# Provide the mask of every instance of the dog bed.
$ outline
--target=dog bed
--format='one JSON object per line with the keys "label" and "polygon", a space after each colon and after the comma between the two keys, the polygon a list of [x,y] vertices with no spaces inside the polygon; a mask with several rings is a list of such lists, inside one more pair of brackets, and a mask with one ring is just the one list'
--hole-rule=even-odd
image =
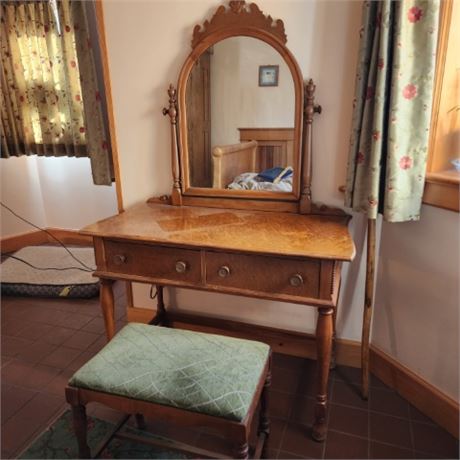
{"label": "dog bed", "polygon": [[[2,295],[19,296],[80,298],[90,298],[99,294],[99,281],[93,277],[92,273],[70,256],[68,252],[62,247],[48,246],[30,246],[13,253],[12,256],[22,259],[37,268],[32,267],[23,262],[12,257],[7,257],[1,264],[1,289]],[[95,265],[93,248],[68,248],[74,255],[88,267],[94,269]],[[46,268],[49,270],[40,270],[39,268]]]}

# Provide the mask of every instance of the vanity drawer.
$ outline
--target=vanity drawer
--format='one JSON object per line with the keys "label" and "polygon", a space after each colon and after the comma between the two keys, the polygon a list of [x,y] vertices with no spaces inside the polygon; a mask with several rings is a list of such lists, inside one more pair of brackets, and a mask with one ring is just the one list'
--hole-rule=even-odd
{"label": "vanity drawer", "polygon": [[106,268],[109,272],[151,277],[157,279],[163,279],[177,281],[182,281],[196,283],[201,283],[201,271],[200,252],[198,251],[143,244],[128,243],[106,240],[104,244]]}
{"label": "vanity drawer", "polygon": [[315,260],[306,260],[290,259],[262,256],[206,252],[206,284],[221,287],[237,288],[251,291],[304,297],[317,298],[319,294],[319,283],[320,263]]}

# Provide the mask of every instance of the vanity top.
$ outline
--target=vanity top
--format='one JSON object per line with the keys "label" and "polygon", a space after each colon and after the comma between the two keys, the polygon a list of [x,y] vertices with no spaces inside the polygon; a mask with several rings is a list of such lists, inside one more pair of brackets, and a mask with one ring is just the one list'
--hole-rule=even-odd
{"label": "vanity top", "polygon": [[348,230],[348,216],[301,215],[301,214],[223,209],[188,206],[172,206],[167,204],[143,203],[133,207],[118,215],[100,221],[82,229],[80,233],[93,236],[143,242],[148,242],[199,249],[215,249],[241,252],[269,254],[278,256],[307,257],[348,261],[353,260],[355,253],[355,247]]}

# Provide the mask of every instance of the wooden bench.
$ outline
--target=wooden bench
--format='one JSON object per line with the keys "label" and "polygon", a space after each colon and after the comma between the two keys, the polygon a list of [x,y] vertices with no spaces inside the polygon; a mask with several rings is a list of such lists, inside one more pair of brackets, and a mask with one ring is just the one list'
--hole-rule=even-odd
{"label": "wooden bench", "polygon": [[271,352],[268,345],[258,342],[202,333],[134,323],[129,323],[95,356],[73,375],[66,389],[66,400],[72,407],[75,433],[77,438],[80,458],[90,458],[90,450],[87,441],[86,403],[97,402],[127,414],[92,455],[97,456],[114,437],[163,446],[173,450],[186,451],[201,457],[222,458],[222,455],[199,448],[175,442],[148,439],[119,431],[131,414],[135,414],[139,429],[145,428],[144,416],[181,426],[206,427],[217,430],[235,445],[233,458],[248,458],[249,452],[248,444],[250,428],[260,401],[257,442],[253,458],[260,458],[269,430],[268,407],[268,388],[270,384],[270,370]]}

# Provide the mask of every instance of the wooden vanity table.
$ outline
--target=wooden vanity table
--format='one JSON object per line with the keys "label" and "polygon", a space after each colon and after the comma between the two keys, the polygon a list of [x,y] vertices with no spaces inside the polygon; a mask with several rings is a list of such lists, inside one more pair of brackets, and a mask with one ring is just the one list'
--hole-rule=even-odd
{"label": "wooden vanity table", "polygon": [[[264,15],[255,4],[247,5],[242,1],[231,1],[228,7],[220,6],[211,20],[194,29],[191,52],[182,69],[177,90],[171,86],[169,90],[169,107],[162,110],[171,123],[173,186],[171,195],[139,204],[120,214],[87,227],[81,232],[94,238],[97,268],[95,275],[101,279],[101,303],[109,340],[115,334],[112,283],[117,280],[155,284],[158,290],[158,309],[151,323],[169,325],[191,322],[196,325],[201,319],[219,329],[220,320],[166,310],[163,300],[163,286],[172,286],[300,304],[318,309],[316,336],[316,352],[318,363],[317,390],[313,436],[317,440],[324,440],[326,435],[327,386],[335,326],[335,314],[339,293],[341,264],[354,258],[354,245],[348,231],[349,216],[341,211],[315,205],[311,199],[311,142],[313,115],[321,109],[314,104],[314,85],[311,80],[304,85],[300,70],[293,56],[285,46],[286,38],[283,22]],[[225,151],[238,152],[238,126],[249,126],[246,120],[232,126],[227,138],[209,139],[208,127],[202,128],[207,119],[211,118],[211,126],[215,133],[224,132],[227,126],[219,126],[221,118],[214,108],[204,117],[195,98],[191,98],[189,84],[196,92],[196,80],[207,76],[204,80],[226,74],[218,69],[220,54],[230,49],[249,50],[252,41],[257,41],[254,51],[265,45],[261,61],[257,62],[257,52],[253,57],[237,56],[241,62],[253,61],[257,64],[275,64],[280,66],[280,80],[292,77],[290,115],[284,124],[293,135],[290,159],[286,160],[265,145],[257,155],[267,155],[260,163],[282,169],[288,165],[282,162],[288,160],[294,172],[292,177],[285,180],[285,190],[214,188],[209,180],[213,168],[210,150],[205,144],[232,146]],[[279,117],[271,123],[262,116],[253,129],[268,129],[281,126]],[[238,170],[238,156],[232,156],[226,174],[238,175],[247,171]],[[275,89],[262,87],[252,91],[261,91],[265,102],[271,97],[277,98]],[[225,82],[212,81],[212,88],[227,87]],[[204,142],[199,144],[190,137],[204,134]],[[216,96],[204,89],[204,101]],[[238,336],[238,323],[233,322],[233,332]],[[246,91],[244,79],[237,91]],[[246,40],[243,47],[237,46],[240,39]],[[276,156],[278,164],[269,165]],[[226,124],[232,115],[226,112]],[[253,182],[260,183],[261,179],[257,176]],[[239,85],[232,79],[232,88]]]}

